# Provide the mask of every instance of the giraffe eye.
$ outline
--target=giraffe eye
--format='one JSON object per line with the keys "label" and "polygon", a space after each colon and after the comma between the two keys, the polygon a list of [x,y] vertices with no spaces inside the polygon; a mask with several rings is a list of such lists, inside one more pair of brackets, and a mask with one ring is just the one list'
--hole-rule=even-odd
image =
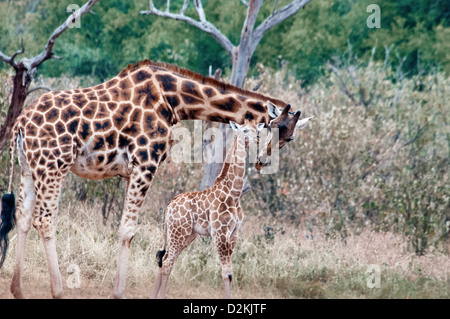
{"label": "giraffe eye", "polygon": [[244,129],[243,131],[244,133],[248,133],[248,129]]}

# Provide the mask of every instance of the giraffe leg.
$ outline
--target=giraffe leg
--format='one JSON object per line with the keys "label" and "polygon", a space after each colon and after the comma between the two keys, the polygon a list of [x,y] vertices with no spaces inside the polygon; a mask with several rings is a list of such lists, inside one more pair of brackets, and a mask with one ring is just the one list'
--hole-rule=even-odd
{"label": "giraffe leg", "polygon": [[137,173],[131,175],[127,188],[127,192],[124,211],[122,215],[121,222],[119,229],[119,250],[118,261],[115,280],[113,291],[113,297],[120,299],[124,298],[125,282],[131,242],[135,234],[137,226],[137,221],[139,212],[149,188],[151,180],[142,181],[145,179],[138,177]]}
{"label": "giraffe leg", "polygon": [[217,249],[222,269],[222,278],[224,286],[223,295],[225,300],[231,298],[231,294],[232,268],[232,254],[237,238],[237,232],[235,231],[230,232],[229,227],[223,226],[217,230],[213,234],[213,240]]}
{"label": "giraffe leg", "polygon": [[54,229],[54,218],[58,215],[59,196],[64,178],[60,176],[48,180],[44,183],[44,178],[38,178],[42,181],[35,183],[42,186],[36,188],[36,207],[33,222],[33,226],[35,227],[42,239],[47,259],[52,294],[53,298],[58,299],[64,297],[62,282],[56,249],[56,241]]}
{"label": "giraffe leg", "polygon": [[[176,260],[183,250],[197,237],[196,233],[192,231],[190,235],[181,238],[179,237],[169,242],[167,254],[167,258],[163,259],[163,263],[159,271],[158,277],[160,277],[160,294],[159,299],[164,299],[166,294],[168,280],[174,264]],[[158,292],[154,293],[154,298],[157,298]]]}
{"label": "giraffe leg", "polygon": [[36,200],[33,180],[28,165],[25,163],[21,162],[21,171],[22,169],[20,195],[15,216],[16,220],[17,232],[16,259],[15,267],[10,289],[11,292],[15,298],[24,298],[22,284],[22,273],[24,265],[24,261],[26,242],[27,235],[31,225],[31,221],[35,205]]}

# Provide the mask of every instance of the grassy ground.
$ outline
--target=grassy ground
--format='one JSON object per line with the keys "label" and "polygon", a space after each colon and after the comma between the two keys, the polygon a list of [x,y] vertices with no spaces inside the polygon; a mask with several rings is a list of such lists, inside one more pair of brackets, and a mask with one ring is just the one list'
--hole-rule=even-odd
{"label": "grassy ground", "polygon": [[[327,75],[307,89],[291,76],[286,65],[274,74],[258,64],[259,79],[248,79],[246,86],[250,89],[263,80],[260,92],[283,98],[302,112],[302,117],[316,115],[311,124],[280,152],[280,166],[276,174],[264,175],[249,167],[247,174],[253,190],[241,199],[246,218],[234,255],[233,296],[237,298],[450,298],[450,280],[450,164],[449,101],[450,81],[446,74],[431,71],[420,76],[406,77],[401,69],[392,69],[390,64],[364,63],[350,55],[346,59],[336,60]],[[61,212],[57,224],[57,238],[60,266],[65,286],[71,282],[73,267],[80,269],[81,288],[66,288],[67,297],[107,298],[111,295],[117,255],[117,223],[123,203],[124,184],[112,179],[99,182],[82,180],[69,174],[61,196]],[[203,172],[202,164],[189,163],[175,164],[170,154],[154,180],[141,216],[138,233],[133,241],[126,290],[127,297],[143,298],[150,295],[157,271],[154,255],[162,244],[160,214],[172,197],[182,192],[198,190]],[[219,262],[210,239],[199,238],[180,257],[174,268],[168,291],[168,298],[220,298],[222,289]],[[33,229],[29,236],[24,283],[28,297],[51,297],[42,243]],[[94,80],[62,77],[55,79],[39,78],[36,84],[45,84],[56,90],[90,86]],[[11,248],[6,263],[0,271],[0,298],[9,298],[9,283],[12,276],[15,240],[13,231],[11,238]],[[11,74],[3,73],[0,79],[0,124],[9,106]],[[0,155],[0,191],[5,193],[8,183],[9,157],[6,149]],[[368,288],[375,282],[373,269],[379,270],[380,288]],[[14,188],[17,195],[20,174],[15,174]],[[178,124],[193,130],[192,121]]]}
{"label": "grassy ground", "polygon": [[[305,237],[300,228],[289,227],[269,237],[262,226],[267,222],[257,217],[249,217],[245,221],[233,258],[234,270],[232,293],[234,298],[450,298],[450,258],[437,251],[428,251],[424,256],[418,256],[408,250],[402,237],[391,233],[374,232],[367,229],[358,235],[348,236],[345,240],[328,238],[317,233],[313,239]],[[66,296],[70,298],[111,298],[117,255],[117,234],[113,228],[103,224],[97,209],[79,206],[63,208],[56,224],[58,253]],[[220,298],[222,293],[219,262],[211,240],[207,238],[198,238],[177,260],[168,287],[168,298]],[[127,281],[126,296],[130,298],[149,298],[157,273],[155,253],[161,246],[161,232],[155,217],[143,213],[137,235],[133,241]],[[43,246],[36,232],[33,228],[28,239],[24,285],[27,296],[31,298],[50,298],[49,280]],[[14,265],[15,231],[11,235],[11,247],[4,266],[0,271],[0,298],[10,298],[9,285]],[[80,288],[72,288],[74,275],[70,265],[77,265],[80,270]],[[372,264],[379,268],[380,280],[379,288],[369,288],[375,281],[374,272],[367,272]]]}

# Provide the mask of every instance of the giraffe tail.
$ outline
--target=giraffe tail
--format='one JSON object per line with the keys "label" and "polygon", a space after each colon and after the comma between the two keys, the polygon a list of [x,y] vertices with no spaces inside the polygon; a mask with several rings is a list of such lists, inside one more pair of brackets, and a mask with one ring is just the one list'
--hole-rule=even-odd
{"label": "giraffe tail", "polygon": [[166,211],[164,212],[163,221],[163,234],[164,246],[162,250],[158,250],[156,254],[156,258],[158,263],[159,268],[163,268],[162,267],[163,258],[166,252],[167,231],[166,220]]}
{"label": "giraffe tail", "polygon": [[163,250],[159,250],[156,254],[156,258],[158,263],[159,268],[163,267],[162,266],[163,256],[165,255],[166,251],[165,249],[161,249]]}
{"label": "giraffe tail", "polygon": [[10,142],[10,178],[9,182],[8,193],[4,194],[1,199],[0,232],[0,268],[1,268],[5,260],[9,241],[8,237],[8,233],[13,229],[15,222],[15,197],[12,191],[12,184],[14,172],[14,152],[15,152],[17,136],[19,137],[19,143],[22,143],[22,138],[21,133],[14,129],[12,135]]}

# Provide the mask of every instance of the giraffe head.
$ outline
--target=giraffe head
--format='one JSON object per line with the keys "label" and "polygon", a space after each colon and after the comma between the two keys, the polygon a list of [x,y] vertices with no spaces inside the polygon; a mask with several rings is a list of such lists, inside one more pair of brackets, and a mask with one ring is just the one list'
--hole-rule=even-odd
{"label": "giraffe head", "polygon": [[232,129],[238,133],[242,134],[247,138],[248,138],[250,142],[255,142],[259,141],[259,133],[263,128],[265,124],[263,123],[258,124],[253,120],[251,120],[245,119],[244,123],[241,125],[238,124],[233,121],[230,121],[230,125]]}
{"label": "giraffe head", "polygon": [[[269,114],[273,119],[268,124],[269,133],[266,140],[266,144],[259,154],[254,167],[259,170],[263,167],[269,164],[268,158],[272,153],[272,149],[280,149],[287,143],[293,140],[297,129],[304,129],[309,121],[313,116],[300,120],[299,121],[301,111],[294,112],[290,112],[291,106],[288,105],[282,110],[269,101],[267,103]],[[278,129],[278,138],[272,134],[272,129]]]}

